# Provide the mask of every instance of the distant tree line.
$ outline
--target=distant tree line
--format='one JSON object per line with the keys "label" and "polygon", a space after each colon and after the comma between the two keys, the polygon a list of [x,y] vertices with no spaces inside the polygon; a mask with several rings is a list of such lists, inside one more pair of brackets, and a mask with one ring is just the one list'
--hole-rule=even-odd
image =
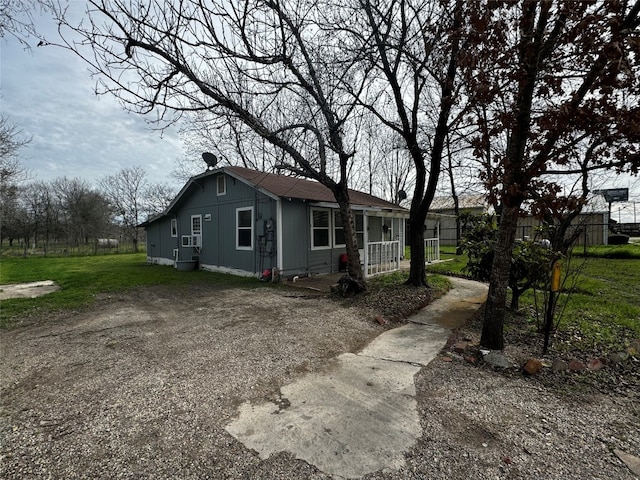
{"label": "distant tree line", "polygon": [[[0,160],[0,173],[2,180],[0,191],[0,244],[4,247],[18,247],[24,255],[32,251],[46,255],[72,252],[95,253],[98,249],[118,247],[137,252],[143,229],[138,226],[149,216],[161,212],[175,194],[169,186],[149,183],[144,169],[137,167],[124,169],[114,175],[108,175],[100,180],[98,188],[92,187],[87,181],[79,179],[60,178],[50,181],[30,181],[29,172],[21,164],[17,155],[19,149],[28,143],[4,116],[0,128],[0,145],[2,149]],[[99,242],[100,239],[114,239],[118,242]]]}

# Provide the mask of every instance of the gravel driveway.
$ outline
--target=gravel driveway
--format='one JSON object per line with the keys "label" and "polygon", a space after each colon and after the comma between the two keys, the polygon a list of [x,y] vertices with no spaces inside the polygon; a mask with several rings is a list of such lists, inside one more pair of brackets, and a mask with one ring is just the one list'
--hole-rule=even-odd
{"label": "gravel driveway", "polygon": [[[288,289],[222,290],[206,286],[186,289],[150,288],[99,300],[91,309],[0,334],[1,357],[0,470],[1,478],[270,479],[323,479],[331,477],[284,452],[262,461],[224,430],[243,402],[279,401],[279,388],[308,372],[321,370],[333,356],[359,350],[385,329],[355,307],[345,307],[324,297]],[[376,472],[367,478],[386,479],[546,479],[637,479],[611,452],[616,447],[635,455],[640,455],[640,411],[630,398],[594,395],[578,400],[555,395],[529,379],[508,378],[455,361],[445,362],[441,356],[417,374],[416,383],[423,436],[406,455],[406,466],[400,471]]]}

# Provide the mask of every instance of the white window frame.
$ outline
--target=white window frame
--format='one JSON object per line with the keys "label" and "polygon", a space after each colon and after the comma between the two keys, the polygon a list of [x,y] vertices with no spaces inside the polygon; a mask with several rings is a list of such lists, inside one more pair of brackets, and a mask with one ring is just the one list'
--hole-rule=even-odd
{"label": "white window frame", "polygon": [[346,241],[346,237],[344,231],[344,225],[339,227],[337,225],[337,220],[340,216],[340,210],[333,210],[333,223],[332,227],[333,237],[332,239],[334,248],[335,247],[345,247],[347,242],[343,243],[337,243],[336,240],[336,234],[337,230],[342,230],[343,232],[343,237]]}
{"label": "white window frame", "polygon": [[[200,214],[196,215],[191,215],[191,234],[195,236],[201,236],[202,234],[202,216],[203,215]],[[194,228],[194,220],[195,220],[197,219],[199,224],[199,228]]]}
{"label": "white window frame", "polygon": [[171,237],[176,238],[178,237],[177,220],[178,219],[172,218],[170,221]]}
{"label": "white window frame", "polygon": [[193,238],[195,238],[191,235],[182,235],[181,240],[181,246],[185,248],[191,247],[195,246],[193,244]]}
{"label": "white window frame", "polygon": [[[356,240],[358,240],[358,235],[362,236],[362,242],[358,242],[358,248],[362,249],[364,246],[359,244],[364,242],[364,214],[361,212],[353,212],[354,219],[355,223],[355,228]],[[340,210],[334,210],[332,230],[333,234],[333,248],[345,247],[347,243],[338,243],[335,241],[336,237],[336,232],[338,229],[342,229],[344,233],[344,226],[340,227],[337,226],[337,222],[336,220],[340,214]],[[358,231],[358,217],[362,217],[362,229]],[[346,241],[346,234],[343,233],[345,239]]]}
{"label": "white window frame", "polygon": [[[202,246],[202,232],[203,226],[202,217],[201,213],[196,215],[191,215],[191,246],[199,250]],[[196,222],[193,221],[197,219],[197,224],[200,228],[196,228]]]}
{"label": "white window frame", "polygon": [[[254,248],[254,207],[240,207],[236,209],[236,226],[235,230],[236,234],[236,250],[241,250],[252,251]],[[251,242],[250,246],[243,246],[239,245],[239,233],[241,229],[250,231],[250,238]],[[251,213],[251,220],[249,226],[239,226],[239,216],[240,212],[244,212],[249,210]]]}
{"label": "white window frame", "polygon": [[[327,208],[310,208],[310,228],[311,246],[311,250],[327,250],[332,248],[332,237],[333,233],[332,224],[332,210]],[[324,245],[316,246],[315,243],[314,231],[320,229],[327,230],[328,245]],[[318,227],[314,226],[314,213],[315,211],[327,213],[328,223],[327,227],[322,226]]]}
{"label": "white window frame", "polygon": [[[226,177],[224,174],[220,175],[216,178],[216,184],[217,196],[221,196],[226,195]],[[221,190],[220,188],[221,184],[223,188]],[[222,182],[219,181],[222,179]]]}

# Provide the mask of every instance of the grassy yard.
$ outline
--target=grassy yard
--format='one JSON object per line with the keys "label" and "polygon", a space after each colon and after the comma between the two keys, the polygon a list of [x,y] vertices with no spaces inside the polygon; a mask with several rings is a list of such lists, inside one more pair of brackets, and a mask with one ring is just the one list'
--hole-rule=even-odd
{"label": "grassy yard", "polygon": [[[568,284],[565,292],[560,294],[559,305],[566,305],[558,320],[559,324],[559,333],[555,348],[559,350],[577,349],[608,353],[619,349],[631,340],[640,338],[640,256],[627,259],[619,258],[607,258],[612,252],[604,251],[602,257],[590,256],[583,258],[578,257],[573,259],[572,264],[579,272],[573,285]],[[528,292],[525,300],[531,312],[534,301],[533,294]],[[637,249],[640,254],[640,245]]]}
{"label": "grassy yard", "polygon": [[[614,351],[632,339],[640,338],[640,244],[590,247],[584,255],[581,249],[576,249],[577,254],[572,261],[572,269],[578,270],[574,282],[568,283],[566,291],[560,295],[559,304],[562,308],[561,314],[558,318],[558,335],[553,347],[558,350],[584,350],[604,352]],[[528,291],[520,299],[520,310],[507,320],[505,329],[516,328],[515,324],[522,324],[523,317],[525,323],[533,334],[542,320],[536,319],[536,299],[532,291]],[[455,256],[453,247],[447,247],[442,258],[453,260],[427,267],[428,272],[439,273],[465,274],[464,270],[467,260],[466,255]]]}
{"label": "grassy yard", "polygon": [[24,298],[3,300],[0,312],[0,327],[7,327],[12,323],[11,318],[28,315],[33,313],[75,308],[90,304],[98,293],[116,293],[140,286],[149,285],[184,285],[208,283],[228,286],[257,287],[266,285],[253,278],[247,278],[201,271],[182,272],[167,266],[147,265],[145,253],[96,256],[70,257],[2,257],[0,269],[0,288],[5,284],[52,280],[62,288],[58,291],[35,299]]}
{"label": "grassy yard", "polygon": [[[207,283],[233,287],[256,288],[267,285],[254,279],[201,271],[184,272],[168,267],[146,265],[146,254],[120,254],[101,256],[52,258],[32,257],[3,257],[0,269],[0,290],[4,284],[52,280],[62,287],[60,291],[34,299],[11,299],[2,301],[0,312],[0,327],[10,327],[13,318],[53,311],[76,308],[91,304],[97,294],[122,292],[135,287],[149,285],[187,285]],[[574,258],[573,265],[579,267],[580,272],[574,285],[561,295],[560,303],[565,304],[559,324],[558,339],[554,348],[572,348],[608,351],[633,338],[640,338],[640,245],[593,247],[586,255]],[[521,297],[521,308],[506,325],[507,329],[524,322],[533,333],[537,328],[534,294],[530,291]],[[427,267],[430,273],[463,274],[467,256],[456,256],[454,247],[444,247],[440,257],[447,261]],[[398,273],[371,280],[378,288],[403,282],[405,273]],[[433,288],[446,288],[446,280],[436,275],[429,279]]]}

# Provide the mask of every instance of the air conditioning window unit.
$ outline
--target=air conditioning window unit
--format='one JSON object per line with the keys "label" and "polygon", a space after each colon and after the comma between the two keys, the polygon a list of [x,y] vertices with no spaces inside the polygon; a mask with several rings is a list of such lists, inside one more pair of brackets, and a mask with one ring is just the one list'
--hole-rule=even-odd
{"label": "air conditioning window unit", "polygon": [[200,248],[202,245],[202,236],[200,235],[184,235],[181,237],[181,241],[182,247],[189,247]]}

